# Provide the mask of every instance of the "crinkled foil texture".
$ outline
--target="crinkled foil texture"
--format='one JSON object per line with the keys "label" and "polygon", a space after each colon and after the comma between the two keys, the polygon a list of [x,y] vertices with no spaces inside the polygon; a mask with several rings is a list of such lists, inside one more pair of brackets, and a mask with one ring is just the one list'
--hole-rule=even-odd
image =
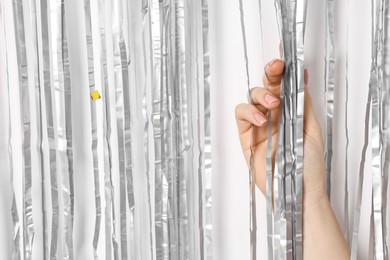
{"label": "crinkled foil texture", "polygon": [[[10,259],[114,259],[212,259],[212,225],[210,112],[210,62],[208,38],[208,0],[185,1],[181,0],[96,0],[5,0],[0,3],[0,37],[1,79],[0,83],[1,133],[0,163],[10,186],[9,219],[12,224]],[[20,156],[20,171],[15,171],[15,153]],[[11,146],[12,137],[20,140],[20,147]],[[15,113],[20,116],[12,118]]]}

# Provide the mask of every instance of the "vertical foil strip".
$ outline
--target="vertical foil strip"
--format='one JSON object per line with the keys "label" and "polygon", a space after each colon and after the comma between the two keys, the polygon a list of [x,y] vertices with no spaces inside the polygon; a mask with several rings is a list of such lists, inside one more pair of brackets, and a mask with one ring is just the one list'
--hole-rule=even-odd
{"label": "vertical foil strip", "polygon": [[153,0],[151,3],[150,15],[151,25],[151,45],[152,81],[152,115],[151,119],[153,127],[154,147],[154,155],[155,161],[154,166],[155,178],[154,182],[155,190],[155,199],[154,197],[155,205],[154,209],[155,215],[154,219],[155,227],[155,245],[156,259],[167,259],[166,252],[166,245],[164,248],[164,242],[167,238],[163,236],[166,231],[166,226],[164,230],[163,213],[163,190],[162,153],[163,142],[162,144],[163,130],[163,126],[162,121],[165,116],[161,114],[162,110],[162,94],[161,96],[162,86],[161,78],[162,72],[162,35],[160,17],[160,2],[157,0]]}
{"label": "vertical foil strip", "polygon": [[42,231],[41,229],[43,244],[43,251],[42,255],[45,260],[49,258],[49,236],[48,223],[47,203],[46,192],[44,188],[46,185],[46,179],[44,171],[44,162],[45,150],[43,144],[43,123],[42,90],[41,85],[43,81],[43,65],[41,61],[42,53],[42,42],[40,39],[42,36],[41,24],[42,24],[40,19],[41,15],[40,2],[36,0],[30,0],[31,16],[30,16],[32,27],[32,50],[34,74],[35,99],[36,103],[35,109],[37,120],[37,144],[36,151],[38,155],[38,167],[41,177],[41,194],[42,224]]}
{"label": "vertical foil strip", "polygon": [[143,0],[140,7],[141,11],[141,20],[142,28],[141,32],[142,38],[142,55],[143,67],[142,71],[144,76],[144,83],[140,92],[141,97],[136,99],[140,102],[137,108],[141,108],[139,112],[143,123],[140,127],[143,133],[143,140],[142,144],[144,156],[143,159],[143,165],[146,178],[146,200],[148,204],[147,210],[149,241],[148,240],[149,246],[147,247],[150,252],[149,258],[155,259],[153,230],[154,220],[152,216],[152,199],[150,178],[151,174],[155,174],[153,165],[150,164],[150,158],[151,154],[154,154],[153,139],[149,137],[151,131],[151,127],[150,123],[152,115],[151,107],[152,98],[148,98],[152,94],[153,78],[152,59],[151,57],[152,53],[151,49],[153,48],[151,36],[151,2],[148,0]]}
{"label": "vertical foil strip", "polygon": [[348,156],[349,158],[348,152],[349,142],[348,119],[348,110],[349,88],[349,81],[348,77],[349,73],[349,43],[349,1],[347,0],[347,12],[346,18],[347,16],[346,42],[345,67],[346,71],[345,78],[345,120],[345,136],[346,140],[345,149],[345,167],[344,190],[344,236],[349,246],[351,245],[350,237],[349,218],[349,187],[348,182],[349,184],[348,175],[349,177],[348,170]]}
{"label": "vertical foil strip", "polygon": [[[257,258],[256,245],[257,238],[256,207],[256,176],[255,167],[253,161],[254,160],[253,155],[254,152],[252,147],[253,135],[251,139],[250,149],[249,172],[250,197],[250,245],[251,259],[255,260]],[[251,95],[250,84],[249,67],[247,47],[247,40],[246,35],[244,10],[243,1],[239,0],[239,5],[241,28],[243,45],[244,53],[244,57],[245,65],[248,101],[251,105],[254,103]],[[252,127],[252,133],[253,131],[253,125]]]}
{"label": "vertical foil strip", "polygon": [[204,161],[203,163],[204,170],[203,175],[203,181],[199,184],[198,188],[200,192],[203,191],[203,195],[201,199],[204,199],[202,204],[204,215],[204,219],[202,228],[204,229],[203,237],[204,241],[203,245],[205,251],[201,253],[202,259],[212,259],[213,252],[212,243],[212,177],[211,146],[211,118],[210,95],[210,61],[209,38],[209,23],[208,0],[202,0],[201,12],[202,18],[202,22],[203,66],[203,96],[200,97],[201,101],[203,98],[203,114],[204,132],[203,134],[204,142],[200,145],[203,146],[203,158],[199,159]]}
{"label": "vertical foil strip", "polygon": [[325,97],[326,117],[325,146],[325,154],[326,176],[326,183],[328,198],[331,199],[331,182],[333,147],[333,123],[334,101],[335,73],[335,55],[334,20],[334,0],[326,0],[326,14],[325,31],[326,35],[325,48]]}
{"label": "vertical foil strip", "polygon": [[[121,16],[122,6],[120,0],[113,3],[112,9],[113,40],[115,76],[115,89],[116,111],[117,134],[118,140],[119,165],[120,187],[120,246],[121,258],[124,259],[128,258],[127,241],[128,237],[126,205],[127,200],[126,179],[126,166],[130,158],[126,157],[125,144],[125,116],[124,97],[125,99],[124,90],[125,86],[123,84],[123,76],[126,76],[127,70],[127,66],[126,55],[124,60],[122,60],[121,49],[121,44],[123,47],[122,14]],[[127,102],[126,107],[130,106]],[[126,66],[122,66],[124,62]],[[133,221],[134,217],[130,220]]]}
{"label": "vertical foil strip", "polygon": [[112,260],[110,259],[119,260],[118,244],[116,236],[116,231],[115,224],[116,222],[114,202],[114,189],[112,181],[112,159],[111,128],[111,115],[110,94],[108,82],[107,62],[106,39],[106,29],[105,24],[106,20],[105,15],[105,0],[99,0],[98,4],[99,16],[100,47],[101,57],[100,65],[101,69],[102,95],[103,103],[103,125],[104,147],[104,164],[105,196],[105,226],[106,236],[105,241],[106,253],[105,260]]}
{"label": "vertical foil strip", "polygon": [[22,121],[21,123],[23,132],[21,137],[22,141],[23,153],[22,161],[23,167],[22,177],[23,183],[23,208],[22,212],[23,216],[23,233],[24,259],[31,259],[34,235],[34,227],[32,211],[32,205],[31,188],[32,184],[31,163],[31,139],[30,96],[28,83],[27,66],[27,60],[25,36],[24,18],[23,9],[23,4],[21,0],[17,1],[13,1],[13,6],[15,30],[15,34],[17,54],[19,85],[20,101],[20,117]]}
{"label": "vertical foil strip", "polygon": [[[266,165],[266,201],[267,233],[268,257],[268,259],[274,259],[274,256],[278,254],[273,251],[278,247],[274,247],[273,243],[275,238],[274,233],[275,228],[273,225],[273,190],[273,172],[272,153],[273,149],[272,136],[272,113],[271,109],[268,113],[268,138],[267,142]],[[263,23],[262,19],[263,17],[261,0],[259,0],[258,3],[259,7],[260,25],[260,29],[262,45],[262,49],[263,63],[264,61],[264,55],[265,51],[264,46],[264,42]],[[266,83],[264,87],[268,90],[268,77],[267,72],[265,66],[264,73],[266,76]]]}
{"label": "vertical foil strip", "polygon": [[302,259],[302,209],[303,175],[303,124],[304,102],[304,52],[303,48],[304,44],[305,17],[306,11],[306,0],[299,1],[277,0],[276,4],[278,15],[278,22],[282,39],[283,57],[285,61],[285,71],[282,83],[282,98],[281,121],[279,128],[279,142],[277,158],[278,162],[278,176],[274,177],[280,181],[279,189],[274,191],[278,193],[277,197],[281,199],[281,202],[275,203],[275,207],[281,206],[281,209],[275,209],[275,214],[281,214],[275,217],[275,225],[280,222],[280,245],[273,245],[280,248],[278,259]]}
{"label": "vertical foil strip", "polygon": [[[93,161],[94,187],[95,203],[96,211],[94,232],[93,241],[94,259],[97,260],[98,258],[97,253],[97,249],[100,231],[101,217],[101,202],[100,191],[99,174],[99,170],[97,148],[98,143],[96,110],[95,101],[91,99],[90,101],[91,117],[91,126],[92,146],[91,146]],[[86,35],[87,54],[88,66],[88,73],[89,89],[90,93],[95,92],[95,77],[94,58],[93,47],[92,28],[91,11],[91,7],[90,0],[84,0],[85,23]]]}
{"label": "vertical foil strip", "polygon": [[74,172],[73,159],[72,122],[72,112],[71,105],[72,99],[70,73],[70,68],[68,46],[67,33],[65,15],[65,0],[61,0],[61,39],[62,55],[64,99],[65,119],[65,134],[66,148],[67,168],[68,172],[62,176],[63,185],[62,189],[64,198],[63,199],[64,215],[65,217],[64,221],[65,237],[66,248],[63,257],[65,259],[74,260],[73,239],[74,207],[74,193],[73,174]]}
{"label": "vertical foil strip", "polygon": [[12,260],[21,260],[20,239],[20,224],[19,215],[16,203],[13,173],[14,173],[12,161],[13,162],[11,139],[12,135],[11,122],[11,110],[10,87],[8,65],[8,50],[6,40],[5,24],[4,11],[4,7],[0,2],[0,19],[2,35],[2,40],[0,41],[0,45],[4,52],[3,62],[6,67],[4,73],[3,73],[6,79],[2,82],[7,84],[3,87],[8,95],[2,98],[9,100],[5,102],[8,107],[8,115],[6,115],[6,121],[5,125],[9,127],[4,132],[8,133],[8,136],[4,138],[6,138],[6,145],[5,149],[7,154],[1,157],[1,160],[6,168],[8,164],[8,171],[10,180],[10,184],[12,195],[12,201],[10,211],[13,226],[12,231]]}
{"label": "vertical foil strip", "polygon": [[382,226],[382,233],[384,242],[384,259],[389,259],[387,232],[388,234],[387,217],[388,183],[389,179],[390,155],[390,114],[389,110],[390,108],[389,104],[390,98],[390,34],[390,4],[388,0],[385,3],[384,27],[383,46],[383,79],[384,83],[382,93],[383,101],[382,99],[383,113],[382,117],[383,139],[383,148],[382,152],[383,164],[383,171],[382,176],[383,180],[382,195],[383,204],[382,205],[383,210],[382,217],[383,221]]}
{"label": "vertical foil strip", "polygon": [[[43,71],[41,86],[44,90],[45,110],[41,113],[45,112],[46,122],[46,132],[48,140],[49,158],[48,163],[49,167],[48,171],[50,175],[50,179],[51,201],[52,207],[51,230],[50,235],[51,239],[50,244],[49,255],[50,259],[56,259],[57,256],[59,217],[58,184],[57,175],[57,139],[55,127],[56,127],[55,120],[55,105],[53,101],[52,82],[51,59],[51,53],[52,51],[50,39],[51,35],[50,10],[50,3],[46,0],[41,0],[40,6],[41,10],[42,40],[42,58],[41,62]],[[44,170],[47,163],[42,165]]]}
{"label": "vertical foil strip", "polygon": [[67,96],[67,92],[70,84],[69,69],[65,64],[68,62],[67,57],[66,34],[62,33],[65,26],[64,11],[63,0],[61,1],[53,1],[53,5],[51,11],[52,24],[51,29],[52,41],[51,41],[53,52],[52,58],[53,74],[53,82],[55,93],[55,102],[57,106],[56,112],[58,135],[58,152],[61,168],[60,168],[62,183],[61,187],[63,203],[63,226],[65,242],[63,254],[63,259],[72,259],[72,245],[70,240],[69,242],[70,208],[71,199],[70,194],[70,185],[68,172],[72,172],[72,159],[68,151],[68,138],[67,133],[69,126],[66,118],[69,107]]}
{"label": "vertical foil strip", "polygon": [[372,146],[372,191],[373,195],[372,200],[372,205],[374,244],[374,259],[385,259],[385,248],[383,232],[383,201],[382,192],[384,183],[383,182],[384,156],[385,146],[383,130],[384,130],[383,118],[384,108],[383,103],[385,92],[385,87],[383,79],[385,66],[384,57],[384,40],[385,36],[384,32],[386,9],[386,5],[387,1],[378,0],[376,3],[376,17],[377,21],[375,33],[376,31],[376,58],[374,61],[374,68],[370,83],[371,83],[372,101],[372,130],[371,134]]}
{"label": "vertical foil strip", "polygon": [[363,185],[364,177],[365,177],[364,170],[366,159],[366,155],[368,144],[370,124],[369,123],[371,103],[371,92],[369,88],[369,90],[365,113],[365,122],[364,139],[364,143],[362,151],[360,164],[359,167],[359,173],[357,186],[356,199],[353,217],[353,230],[351,242],[351,260],[356,260],[358,255],[358,241],[359,229],[361,210]]}
{"label": "vertical foil strip", "polygon": [[[157,214],[159,211],[161,215],[156,221],[156,254],[157,259],[162,259],[166,260],[172,258],[171,245],[174,238],[171,234],[172,230],[172,226],[171,222],[173,218],[172,210],[170,207],[170,196],[169,192],[171,185],[171,176],[170,178],[172,151],[171,139],[172,131],[172,114],[170,108],[172,101],[170,97],[171,93],[170,88],[172,84],[172,70],[169,69],[169,65],[171,61],[171,48],[170,44],[171,24],[171,4],[170,0],[160,1],[160,22],[161,44],[161,78],[159,79],[161,83],[160,96],[160,116],[161,114],[160,122],[162,127],[161,132],[161,174],[157,175],[155,180],[156,188],[156,207],[156,217],[160,215]],[[158,226],[160,220],[161,225]],[[160,237],[157,236],[160,233]]]}

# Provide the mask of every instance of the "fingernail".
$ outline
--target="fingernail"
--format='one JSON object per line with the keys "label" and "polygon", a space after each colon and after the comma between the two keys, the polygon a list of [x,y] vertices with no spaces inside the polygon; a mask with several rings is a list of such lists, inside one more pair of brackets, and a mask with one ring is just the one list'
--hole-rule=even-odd
{"label": "fingernail", "polygon": [[265,98],[266,103],[271,105],[272,104],[278,101],[278,98],[275,97],[271,95],[267,94],[266,93],[264,100]]}
{"label": "fingernail", "polygon": [[277,60],[278,62],[278,59],[274,59],[267,64],[270,66],[272,66]]}
{"label": "fingernail", "polygon": [[266,121],[267,123],[267,120],[264,116],[259,113],[255,113],[254,117],[256,122],[260,125],[263,125]]}

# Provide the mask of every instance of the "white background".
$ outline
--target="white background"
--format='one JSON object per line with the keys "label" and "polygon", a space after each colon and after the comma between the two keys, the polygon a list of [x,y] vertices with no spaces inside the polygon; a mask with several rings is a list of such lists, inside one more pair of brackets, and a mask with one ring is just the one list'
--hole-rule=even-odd
{"label": "white background", "polygon": [[[228,260],[249,259],[249,208],[248,171],[240,148],[234,116],[234,109],[237,104],[247,101],[246,77],[240,21],[239,0],[210,0],[210,22],[212,93],[212,136],[214,185],[213,189],[214,215],[214,258]],[[334,144],[332,183],[332,204],[339,222],[343,226],[345,157],[345,142],[344,114],[346,65],[345,61],[347,38],[347,21],[349,21],[349,84],[348,123],[350,138],[348,160],[350,189],[349,194],[350,212],[355,201],[356,185],[363,141],[364,119],[370,69],[371,23],[371,1],[363,0],[348,1],[335,1],[335,31],[336,77],[333,146]],[[244,0],[245,19],[248,47],[251,87],[258,86],[261,82],[264,63],[279,56],[279,41],[273,0],[263,0],[264,54],[261,39],[258,6],[258,0]],[[314,100],[316,112],[320,121],[324,126],[325,114],[323,102],[325,39],[324,25],[325,21],[325,0],[309,0],[305,44],[305,66],[309,71],[309,90]],[[367,181],[364,186],[363,202],[359,249],[359,259],[368,259],[368,244],[370,201],[370,176],[369,167],[366,168]],[[258,259],[266,259],[267,254],[266,235],[266,221],[265,200],[259,192],[258,199]],[[367,163],[370,163],[370,147],[368,147]],[[352,220],[350,213],[350,224]]]}

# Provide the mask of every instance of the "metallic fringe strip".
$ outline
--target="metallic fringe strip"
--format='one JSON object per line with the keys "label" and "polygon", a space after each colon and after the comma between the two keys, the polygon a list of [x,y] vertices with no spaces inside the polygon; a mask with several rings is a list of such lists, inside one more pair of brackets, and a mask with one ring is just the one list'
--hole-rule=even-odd
{"label": "metallic fringe strip", "polygon": [[379,0],[375,3],[377,4],[376,15],[377,19],[376,36],[376,58],[374,61],[374,68],[371,80],[372,102],[372,131],[371,135],[372,141],[372,175],[373,173],[372,188],[373,195],[372,202],[373,227],[374,241],[374,259],[385,259],[385,246],[383,234],[383,203],[382,190],[383,192],[384,159],[385,141],[383,132],[384,128],[383,115],[385,108],[383,102],[384,95],[388,94],[382,89],[385,88],[383,80],[385,65],[384,59],[383,46],[385,42],[384,38],[386,37],[383,31],[385,24],[386,8],[386,1]]}
{"label": "metallic fringe strip", "polygon": [[[99,173],[99,169],[97,149],[98,142],[97,127],[96,109],[95,102],[91,98],[90,102],[91,116],[91,126],[92,130],[91,134],[92,138],[92,145],[91,147],[93,159],[94,185],[95,204],[96,210],[95,223],[93,241],[94,259],[97,260],[98,258],[97,253],[97,249],[99,237],[101,221],[101,201],[100,192]],[[94,60],[93,45],[92,28],[91,11],[91,7],[90,0],[84,0],[85,22],[87,51],[88,69],[89,91],[91,93],[95,91],[95,75]]]}
{"label": "metallic fringe strip", "polygon": [[63,0],[54,2],[52,13],[56,13],[53,17],[51,29],[54,41],[51,41],[52,47],[55,52],[52,57],[53,75],[53,81],[55,92],[55,102],[57,107],[58,145],[59,159],[61,162],[62,190],[63,202],[63,226],[65,241],[63,256],[66,259],[73,259],[72,244],[69,240],[70,210],[70,204],[71,200],[70,193],[70,189],[69,172],[73,171],[72,158],[68,156],[68,140],[67,131],[71,130],[69,127],[67,120],[67,113],[70,109],[67,96],[69,91],[70,79],[67,57],[66,34],[63,33],[63,28],[66,28],[65,23]]}
{"label": "metallic fringe strip", "polygon": [[154,221],[155,229],[155,253],[156,259],[167,259],[166,246],[164,246],[164,242],[166,239],[163,219],[163,184],[162,180],[163,176],[162,169],[162,156],[163,152],[161,150],[163,146],[162,139],[162,134],[163,126],[162,121],[164,117],[161,113],[162,111],[162,94],[161,96],[162,86],[161,78],[162,70],[162,52],[161,54],[162,39],[160,17],[160,4],[158,0],[153,0],[151,3],[150,13],[151,29],[151,46],[152,80],[152,119],[154,142],[154,157],[155,161],[154,165],[155,179],[155,209],[154,207],[155,215]]}
{"label": "metallic fringe strip", "polygon": [[345,136],[346,140],[345,151],[345,168],[344,191],[344,236],[349,246],[351,246],[351,241],[349,223],[349,187],[348,182],[349,184],[348,178],[349,174],[348,173],[348,152],[349,142],[348,119],[348,110],[349,88],[349,68],[348,64],[349,54],[348,46],[349,42],[349,1],[347,0],[347,18],[346,41],[346,51],[345,60],[346,58],[345,65],[346,70],[345,81],[345,113]]}
{"label": "metallic fringe strip", "polygon": [[[116,118],[118,142],[120,186],[120,246],[121,258],[125,260],[128,256],[127,247],[127,239],[128,235],[127,228],[127,221],[126,204],[127,200],[126,187],[126,164],[129,159],[126,155],[125,146],[125,125],[124,110],[125,112],[124,103],[124,93],[123,76],[127,71],[127,66],[123,68],[123,63],[127,64],[127,60],[122,61],[121,48],[121,44],[123,45],[122,19],[120,14],[122,10],[121,1],[119,0],[114,3],[112,12],[113,28],[113,40],[115,75],[115,79],[116,89],[115,93],[116,107]],[[130,220],[133,221],[134,217]]]}
{"label": "metallic fringe strip", "polygon": [[[7,139],[8,147],[7,156],[5,157],[8,162],[9,167],[10,183],[12,194],[11,215],[13,226],[12,231],[12,260],[21,260],[20,245],[20,228],[19,215],[16,203],[13,176],[13,168],[12,164],[13,160],[11,142],[12,131],[11,126],[11,117],[10,94],[10,89],[9,74],[8,69],[5,70],[7,85],[6,90],[7,88],[8,108],[8,117],[7,119],[9,128],[8,129],[8,135]],[[0,19],[2,26],[1,30],[3,33],[2,37],[1,46],[4,51],[4,60],[6,66],[8,67],[8,50],[6,42],[5,31],[5,23],[3,9],[4,11],[4,7],[0,2]]]}
{"label": "metallic fringe strip", "polygon": [[[251,150],[250,159],[249,181],[250,187],[250,241],[251,255],[251,259],[255,260],[257,254],[256,249],[257,233],[256,235],[257,230],[256,215],[256,175],[255,168],[253,164],[253,154],[252,141],[251,139],[250,150]],[[244,17],[244,10],[243,1],[239,0],[239,5],[241,28],[242,36],[244,52],[245,69],[246,73],[247,89],[248,101],[251,105],[254,103],[251,95],[250,86],[249,65],[248,61],[247,46],[247,42]]]}
{"label": "metallic fringe strip", "polygon": [[[51,192],[52,215],[51,222],[51,238],[49,255],[50,259],[57,259],[57,251],[59,219],[58,183],[57,176],[57,161],[56,146],[58,142],[56,134],[55,113],[56,113],[55,106],[53,104],[52,81],[51,77],[52,73],[51,69],[50,58],[52,48],[50,43],[50,6],[48,0],[41,0],[41,9],[42,35],[42,54],[43,59],[41,62],[43,70],[43,77],[41,82],[44,90],[45,104],[46,126],[49,150],[49,168]],[[45,170],[45,163],[43,166]]]}
{"label": "metallic fringe strip", "polygon": [[[286,63],[283,84],[282,114],[279,132],[278,163],[278,176],[274,177],[281,180],[278,189],[274,191],[281,200],[281,202],[275,203],[275,207],[281,206],[280,217],[276,216],[275,224],[280,221],[281,230],[280,251],[280,257],[277,259],[302,259],[302,201],[303,155],[303,123],[304,101],[304,70],[303,66],[304,56],[303,50],[306,10],[306,1],[293,1],[281,0],[277,2],[278,21],[281,32],[283,47],[283,56]],[[279,214],[279,209],[275,209],[275,214]],[[280,17],[286,17],[282,21]]]}
{"label": "metallic fringe strip", "polygon": [[390,5],[389,1],[385,1],[384,31],[383,42],[384,40],[383,49],[383,77],[384,85],[382,91],[382,107],[383,114],[381,119],[382,121],[383,137],[383,148],[381,156],[382,156],[383,163],[382,182],[383,180],[382,193],[382,229],[383,241],[384,259],[389,259],[387,232],[387,214],[388,186],[389,178],[390,156],[390,123],[389,125],[390,115],[389,111],[390,107],[389,105],[390,97],[390,68],[389,70],[390,59]]}
{"label": "metallic fringe strip", "polygon": [[335,55],[334,20],[334,0],[326,0],[326,26],[325,31],[326,35],[325,54],[325,95],[326,109],[327,113],[326,120],[325,142],[326,148],[325,154],[326,170],[326,181],[328,198],[331,199],[331,182],[333,147],[333,125],[334,103],[335,72]]}
{"label": "metallic fringe strip", "polygon": [[210,126],[211,122],[210,99],[210,63],[209,40],[208,36],[209,32],[208,4],[208,0],[202,0],[202,20],[203,66],[203,96],[200,98],[203,99],[203,110],[204,134],[203,132],[204,143],[202,143],[203,149],[203,158],[199,158],[204,161],[204,166],[203,180],[198,187],[201,192],[203,187],[203,205],[204,219],[202,228],[204,229],[203,237],[204,241],[204,252],[201,252],[201,255],[205,254],[205,259],[212,259],[213,252],[212,249],[212,190],[211,161],[211,135]]}
{"label": "metallic fringe strip", "polygon": [[351,244],[351,260],[356,260],[358,253],[357,248],[358,250],[358,239],[359,229],[361,210],[362,196],[364,176],[364,168],[366,160],[366,153],[368,145],[369,131],[369,122],[371,103],[371,92],[369,88],[368,98],[366,106],[365,119],[364,142],[359,169],[358,185],[357,190],[355,207],[353,217],[353,230]]}
{"label": "metallic fringe strip", "polygon": [[[162,129],[161,130],[161,175],[160,173],[161,183],[157,177],[156,180],[156,198],[155,203],[160,212],[161,216],[159,219],[161,221],[161,225],[156,231],[156,258],[160,260],[158,251],[159,247],[161,251],[161,256],[163,260],[171,259],[171,244],[174,237],[171,236],[172,225],[171,221],[173,217],[171,208],[170,207],[170,194],[169,194],[171,182],[170,172],[172,167],[171,165],[172,151],[171,141],[172,127],[172,114],[170,108],[172,100],[170,97],[171,93],[169,88],[172,84],[172,70],[169,70],[169,65],[171,61],[171,49],[170,42],[171,26],[170,22],[171,18],[171,4],[169,0],[165,0],[160,3],[160,12],[161,54],[161,82],[160,97],[161,101],[160,105],[161,117],[160,121]],[[161,236],[161,243],[157,238],[158,234]],[[158,225],[158,220],[156,220],[156,225]],[[159,193],[161,197],[158,200]],[[158,233],[157,233],[159,229],[161,233]]]}
{"label": "metallic fringe strip", "polygon": [[115,212],[115,208],[113,204],[114,198],[114,189],[112,181],[112,161],[111,134],[110,94],[108,82],[107,61],[106,41],[105,14],[105,0],[99,0],[98,4],[99,16],[100,45],[101,59],[100,63],[101,69],[102,92],[103,106],[103,125],[104,147],[104,152],[105,196],[105,222],[106,240],[105,244],[106,248],[106,260],[112,260],[110,259],[118,260],[119,258],[118,245],[116,237],[116,230],[115,225],[116,221]]}
{"label": "metallic fringe strip", "polygon": [[[276,237],[274,236],[273,215],[272,216],[273,208],[273,200],[272,202],[273,194],[273,175],[272,152],[272,146],[273,148],[272,139],[272,113],[271,109],[268,113],[268,135],[266,159],[266,197],[267,235],[268,255],[268,259],[273,259],[278,253],[273,251],[278,248],[273,246],[273,242]],[[259,0],[258,3],[259,7],[260,25],[260,29],[262,45],[262,50],[263,62],[264,64],[264,44],[263,23],[262,19],[263,17],[261,0]],[[268,91],[268,78],[266,70],[266,66],[264,72],[267,81],[265,87]]]}
{"label": "metallic fringe strip", "polygon": [[64,104],[66,113],[65,114],[66,152],[67,160],[68,174],[63,176],[64,209],[65,223],[64,222],[66,247],[63,258],[71,260],[74,260],[73,237],[74,209],[74,183],[73,174],[74,172],[73,159],[72,122],[72,111],[71,106],[72,98],[70,74],[70,68],[67,37],[65,13],[65,0],[61,0],[62,42],[61,41],[62,49],[62,54],[64,90]]}
{"label": "metallic fringe strip", "polygon": [[138,107],[142,108],[140,112],[142,113],[143,123],[142,127],[143,133],[144,170],[146,177],[146,186],[148,207],[147,207],[149,222],[149,244],[150,258],[155,259],[153,230],[152,229],[154,222],[152,215],[152,200],[150,184],[150,176],[155,174],[154,169],[150,164],[150,160],[149,158],[152,153],[154,154],[154,146],[148,144],[153,142],[153,138],[149,138],[150,123],[152,115],[151,108],[152,104],[151,103],[152,98],[149,98],[151,94],[153,85],[153,72],[151,56],[152,41],[151,36],[151,3],[147,0],[143,0],[141,4],[141,10],[142,38],[142,57],[144,64],[143,69],[143,73],[145,76],[142,92],[142,96],[138,99],[141,103]]}
{"label": "metallic fringe strip", "polygon": [[25,37],[25,32],[23,10],[23,4],[21,0],[13,2],[14,19],[15,27],[15,33],[17,53],[19,82],[20,102],[21,108],[20,108],[23,130],[22,140],[23,154],[22,160],[23,166],[23,209],[22,213],[23,215],[24,259],[31,259],[32,255],[32,250],[34,235],[34,225],[32,217],[32,206],[31,187],[32,183],[31,166],[31,135],[30,112],[30,100],[27,70],[27,59]]}

